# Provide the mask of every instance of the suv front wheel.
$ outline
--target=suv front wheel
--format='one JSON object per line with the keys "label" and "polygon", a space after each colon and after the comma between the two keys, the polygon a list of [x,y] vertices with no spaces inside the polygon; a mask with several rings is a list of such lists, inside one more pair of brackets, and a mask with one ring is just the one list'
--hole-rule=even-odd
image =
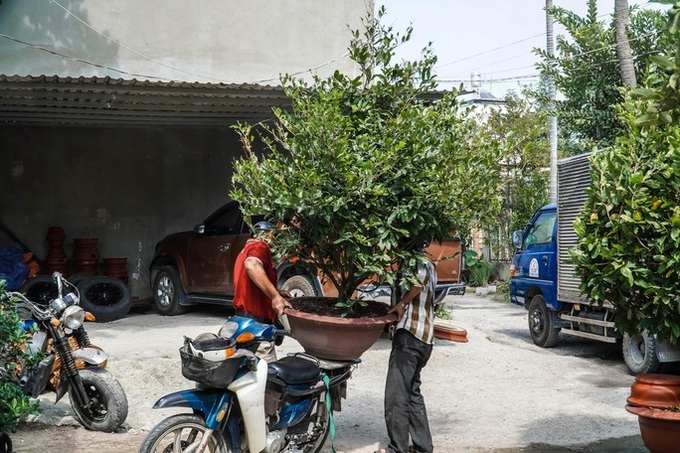
{"label": "suv front wheel", "polygon": [[157,273],[154,281],[153,292],[154,304],[159,313],[166,316],[173,316],[183,313],[186,308],[179,304],[184,295],[181,283],[177,271],[172,267],[168,266],[164,266]]}

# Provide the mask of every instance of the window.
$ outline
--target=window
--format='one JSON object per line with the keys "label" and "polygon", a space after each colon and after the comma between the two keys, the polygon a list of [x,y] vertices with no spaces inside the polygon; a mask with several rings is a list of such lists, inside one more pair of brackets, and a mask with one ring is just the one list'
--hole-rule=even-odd
{"label": "window", "polygon": [[555,227],[556,217],[556,212],[549,212],[551,213],[546,213],[539,216],[531,227],[524,241],[524,247],[526,248],[535,244],[540,244],[549,243],[552,241]]}

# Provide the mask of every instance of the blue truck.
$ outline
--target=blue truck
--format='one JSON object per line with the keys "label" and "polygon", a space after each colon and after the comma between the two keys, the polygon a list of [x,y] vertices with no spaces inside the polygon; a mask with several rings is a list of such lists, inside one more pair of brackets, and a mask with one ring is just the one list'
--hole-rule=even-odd
{"label": "blue truck", "polygon": [[587,198],[585,190],[590,184],[590,153],[557,161],[557,203],[551,203],[538,210],[524,230],[514,231],[512,240],[516,250],[510,270],[510,301],[528,309],[528,325],[532,339],[537,346],[548,348],[557,345],[560,333],[611,343],[621,342],[624,360],[632,375],[657,372],[662,363],[680,361],[680,348],[665,342],[658,342],[655,337],[646,333],[639,335],[619,334],[612,320],[612,305],[607,303],[600,305],[585,298],[579,291],[580,281],[574,272],[574,265],[570,263],[568,249],[576,247],[578,239],[572,224],[583,207]]}

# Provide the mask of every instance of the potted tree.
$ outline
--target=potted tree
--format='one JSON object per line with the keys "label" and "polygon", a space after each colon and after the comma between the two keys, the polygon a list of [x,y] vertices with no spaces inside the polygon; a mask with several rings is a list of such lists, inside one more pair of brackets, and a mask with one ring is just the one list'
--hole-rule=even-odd
{"label": "potted tree", "polygon": [[[654,335],[657,341],[666,341],[677,347],[680,336],[680,212],[680,153],[678,149],[680,141],[680,93],[677,82],[680,72],[677,53],[674,58],[660,56],[652,57],[654,65],[643,87],[633,91],[619,111],[626,129],[612,148],[594,153],[591,159],[591,184],[585,206],[575,223],[579,246],[572,255],[582,281],[581,290],[586,296],[601,303],[608,301],[614,306],[613,319],[619,331],[632,336]],[[627,409],[638,416],[644,442],[652,452],[675,451],[680,441],[680,417],[677,400],[658,401],[653,404],[637,404],[635,394],[641,385],[648,389],[667,385],[669,380],[658,374],[637,375]],[[680,18],[673,9],[670,31],[680,45],[678,29]],[[661,437],[664,431],[674,436],[664,449]],[[651,390],[656,395],[674,395],[666,390]]]}
{"label": "potted tree", "polygon": [[[437,92],[433,69],[437,59],[428,46],[417,61],[393,62],[394,48],[410,39],[411,27],[402,35],[381,24],[384,8],[374,17],[365,18],[363,31],[354,31],[348,53],[357,66],[356,76],[336,72],[329,78],[314,77],[311,83],[285,75],[281,81],[293,107],[289,110],[277,109],[275,125],[238,125],[246,156],[236,161],[231,197],[241,203],[245,218],[264,213],[281,226],[273,250],[280,256],[296,257],[299,263],[313,267],[336,287],[339,295],[331,301],[317,300],[303,308],[303,301],[293,301],[295,309],[287,313],[294,335],[301,343],[301,329],[290,318],[303,310],[323,310],[338,322],[350,323],[359,318],[380,318],[370,333],[349,334],[358,337],[369,337],[368,348],[391,319],[383,317],[388,309],[383,303],[376,308],[356,295],[356,288],[367,279],[393,285],[399,276],[406,282],[416,282],[413,269],[418,260],[427,259],[421,254],[424,244],[447,237],[450,231],[468,232],[474,223],[494,215],[500,207],[498,153],[490,139],[485,141],[475,117],[455,99],[459,91]],[[309,336],[317,346],[325,341],[315,332]],[[329,343],[338,344],[339,331],[333,330]],[[326,356],[332,353],[315,351]]]}
{"label": "potted tree", "polygon": [[[16,430],[18,420],[25,414],[36,414],[39,410],[39,402],[30,400],[19,385],[17,374],[20,362],[27,365],[34,359],[29,352],[27,343],[30,335],[24,331],[23,324],[15,309],[15,304],[12,299],[0,298],[0,357],[0,453],[12,453],[12,443],[9,435]],[[0,279],[0,296],[5,296],[4,280]]]}

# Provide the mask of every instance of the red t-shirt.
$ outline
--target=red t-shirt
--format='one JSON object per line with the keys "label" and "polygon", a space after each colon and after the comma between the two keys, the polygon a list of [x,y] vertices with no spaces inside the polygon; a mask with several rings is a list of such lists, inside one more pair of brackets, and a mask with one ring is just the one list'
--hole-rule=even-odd
{"label": "red t-shirt", "polygon": [[276,312],[272,309],[271,299],[251,280],[246,271],[244,264],[245,260],[250,257],[257,258],[262,264],[270,281],[276,286],[277,275],[273,265],[271,251],[268,245],[264,241],[257,239],[249,239],[244,247],[237,257],[234,270],[234,286],[235,292],[233,302],[233,307],[238,310],[242,310],[251,314],[274,321],[276,318]]}

